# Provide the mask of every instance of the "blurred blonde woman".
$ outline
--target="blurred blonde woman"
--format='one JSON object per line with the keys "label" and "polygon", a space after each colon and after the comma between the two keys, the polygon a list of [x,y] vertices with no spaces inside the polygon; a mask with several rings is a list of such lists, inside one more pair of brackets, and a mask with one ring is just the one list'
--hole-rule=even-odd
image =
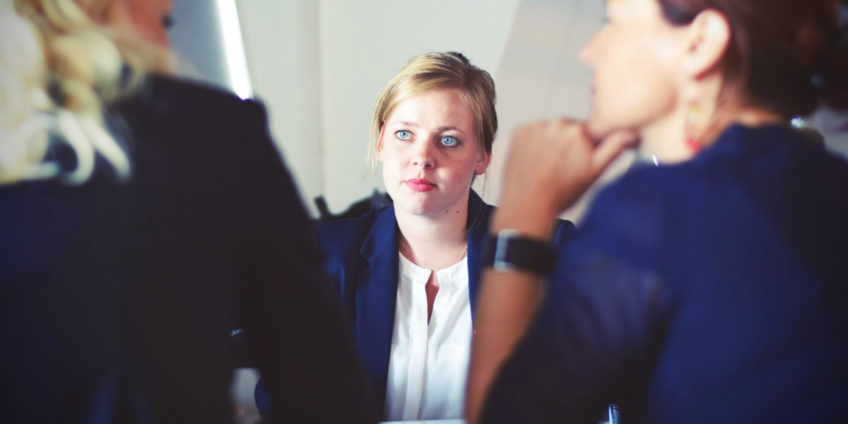
{"label": "blurred blonde woman", "polygon": [[165,76],[171,63],[166,47],[170,2],[131,0],[18,0],[2,3],[0,49],[0,285],[0,318],[7,324],[0,356],[0,408],[4,421],[20,423],[199,422],[233,422],[228,390],[233,366],[238,361],[230,332],[237,326],[275,401],[271,421],[370,422],[374,420],[358,360],[340,311],[322,273],[318,246],[310,241],[309,222],[290,178],[270,140],[263,106],[220,91]]}

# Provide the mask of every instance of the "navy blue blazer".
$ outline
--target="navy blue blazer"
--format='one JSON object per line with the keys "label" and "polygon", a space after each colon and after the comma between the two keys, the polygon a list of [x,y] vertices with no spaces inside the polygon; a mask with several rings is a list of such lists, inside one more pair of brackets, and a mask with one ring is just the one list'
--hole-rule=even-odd
{"label": "navy blue blazer", "polygon": [[366,391],[367,385],[341,311],[321,269],[321,253],[296,188],[269,135],[263,106],[208,87],[175,79],[154,77],[144,89],[112,110],[120,116],[133,165],[131,181],[117,183],[106,166],[98,166],[90,181],[76,188],[51,179],[0,186],[0,321],[5,325],[0,341],[0,423],[233,423],[229,391],[236,354],[230,331],[238,325],[276,403],[269,422],[376,422]]}
{"label": "navy blue blazer", "polygon": [[756,129],[735,125],[691,161],[675,165],[636,169],[600,193],[570,244],[563,250],[536,319],[492,385],[482,421],[508,423],[593,422],[608,402],[620,403],[623,423],[780,423],[845,422],[848,412],[848,211],[848,164],[787,126],[768,126]]}
{"label": "navy blue blazer", "polygon": [[[384,404],[398,281],[398,231],[393,205],[357,218],[319,223],[320,242],[326,253],[325,269],[342,302],[355,335],[355,341],[366,371],[372,382],[378,409],[383,410]],[[494,208],[483,202],[477,194],[471,191],[469,198],[467,227],[469,288],[472,312],[475,306],[481,269],[483,243],[488,233],[489,221]],[[560,221],[555,231],[554,239],[557,244],[565,243],[576,227],[569,221]]]}

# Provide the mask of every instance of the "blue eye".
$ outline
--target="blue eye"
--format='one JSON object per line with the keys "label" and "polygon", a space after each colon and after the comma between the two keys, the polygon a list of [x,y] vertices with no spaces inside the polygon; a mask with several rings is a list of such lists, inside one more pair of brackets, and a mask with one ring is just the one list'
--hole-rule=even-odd
{"label": "blue eye", "polygon": [[453,147],[458,145],[460,141],[459,139],[453,136],[442,136],[440,142],[441,140],[442,145],[449,147]]}
{"label": "blue eye", "polygon": [[399,130],[395,132],[396,137],[401,140],[408,140],[410,139],[412,135],[410,131],[404,130]]}

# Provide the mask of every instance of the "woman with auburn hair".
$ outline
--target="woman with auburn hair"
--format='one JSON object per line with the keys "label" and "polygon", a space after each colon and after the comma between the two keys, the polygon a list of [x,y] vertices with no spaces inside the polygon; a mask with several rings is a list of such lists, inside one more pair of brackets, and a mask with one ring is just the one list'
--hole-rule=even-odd
{"label": "woman with auburn hair", "polygon": [[114,0],[17,0],[0,4],[0,173],[0,320],[7,324],[0,356],[0,414],[2,422],[31,423],[231,423],[234,415],[228,392],[237,356],[230,330],[239,327],[275,402],[271,422],[374,422],[363,374],[339,307],[321,271],[320,252],[294,185],[270,139],[263,106],[218,90],[168,76],[167,30],[170,1]]}
{"label": "woman with auburn hair", "polygon": [[[502,247],[491,259],[513,265],[485,270],[478,307],[467,398],[470,422],[592,422],[609,401],[620,403],[624,422],[665,423],[836,422],[848,417],[848,261],[848,163],[827,153],[820,144],[789,125],[790,118],[808,115],[823,102],[835,108],[848,108],[848,38],[843,5],[841,26],[835,0],[608,0],[606,24],[581,51],[581,59],[594,69],[593,104],[587,121],[556,120],[523,126],[515,133],[500,207],[492,219],[492,239]],[[641,149],[658,157],[660,165],[640,167],[601,191],[571,243],[561,251],[553,274],[508,256],[554,250],[547,242],[556,215],[576,200],[623,148],[637,140]],[[539,275],[548,275],[547,286],[540,284]]]}
{"label": "woman with auburn hair", "polygon": [[[463,417],[464,390],[473,324],[471,312],[475,302],[482,243],[493,207],[484,203],[471,189],[472,179],[486,171],[497,126],[494,83],[487,72],[471,64],[464,55],[454,52],[436,52],[416,56],[386,84],[377,100],[372,122],[371,157],[381,164],[383,181],[394,204],[358,218],[319,223],[320,242],[326,253],[325,268],[341,300],[355,334],[357,347],[385,420],[449,419]],[[574,226],[569,222],[558,222],[555,240],[564,240]]]}

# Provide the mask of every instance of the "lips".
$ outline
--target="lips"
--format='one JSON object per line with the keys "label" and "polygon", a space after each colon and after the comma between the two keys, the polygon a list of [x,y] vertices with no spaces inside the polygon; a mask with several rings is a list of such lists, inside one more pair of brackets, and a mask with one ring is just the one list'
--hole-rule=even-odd
{"label": "lips", "polygon": [[405,185],[414,191],[419,192],[426,192],[431,190],[435,188],[435,184],[427,180],[423,179],[413,178],[415,179],[409,179],[404,181]]}

